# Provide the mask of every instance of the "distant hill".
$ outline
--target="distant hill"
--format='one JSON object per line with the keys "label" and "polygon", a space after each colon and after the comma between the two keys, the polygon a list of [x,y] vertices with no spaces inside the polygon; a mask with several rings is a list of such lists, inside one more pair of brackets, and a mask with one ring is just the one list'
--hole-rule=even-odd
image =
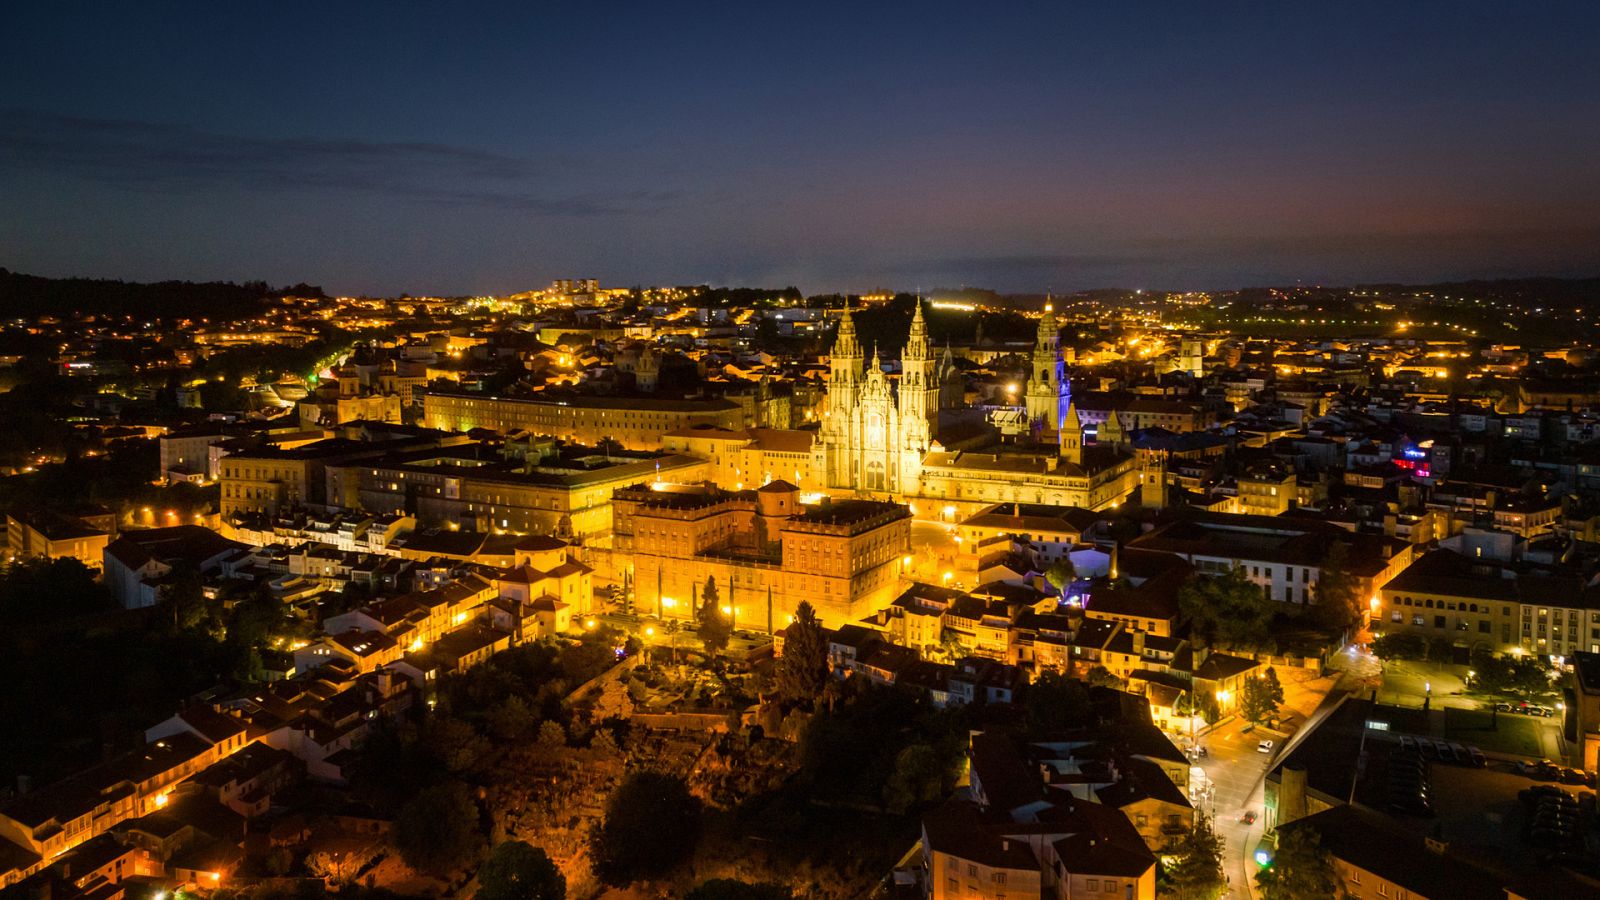
{"label": "distant hill", "polygon": [[1543,304],[1557,306],[1600,303],[1600,277],[1578,278],[1531,277],[1527,278],[1449,282],[1421,285],[1385,284],[1355,285],[1356,289],[1379,290],[1389,293],[1416,291],[1448,296],[1454,295],[1509,300],[1536,301]]}
{"label": "distant hill", "polygon": [[13,272],[0,267],[0,308],[5,316],[71,315],[80,314],[153,316],[167,319],[182,318],[238,319],[254,315],[267,300],[285,296],[324,297],[321,287],[301,284],[274,290],[264,282],[203,282],[173,281],[142,283],[103,279],[69,278],[49,278]]}

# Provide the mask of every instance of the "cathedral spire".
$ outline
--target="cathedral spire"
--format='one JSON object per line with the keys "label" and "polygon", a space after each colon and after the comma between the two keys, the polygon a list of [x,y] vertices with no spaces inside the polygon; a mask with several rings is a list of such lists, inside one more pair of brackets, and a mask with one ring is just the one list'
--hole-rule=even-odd
{"label": "cathedral spire", "polygon": [[838,325],[835,342],[831,352],[831,356],[843,358],[860,358],[862,354],[851,312],[848,295],[845,300],[845,306]]}
{"label": "cathedral spire", "polygon": [[929,359],[931,355],[922,302],[919,297],[915,302],[913,318],[909,330],[907,341],[902,356],[904,360],[919,361]]}

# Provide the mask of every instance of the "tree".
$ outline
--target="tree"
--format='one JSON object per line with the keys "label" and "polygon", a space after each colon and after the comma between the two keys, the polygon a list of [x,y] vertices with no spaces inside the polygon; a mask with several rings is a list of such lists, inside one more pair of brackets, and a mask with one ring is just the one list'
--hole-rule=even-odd
{"label": "tree", "polygon": [[1426,658],[1428,650],[1428,643],[1422,636],[1409,632],[1390,632],[1375,638],[1369,646],[1374,655],[1386,660],[1406,660],[1419,661]]}
{"label": "tree", "polygon": [[1432,662],[1441,663],[1453,663],[1455,658],[1455,649],[1453,641],[1449,637],[1435,636],[1427,641],[1427,659]]}
{"label": "tree", "polygon": [[342,885],[352,881],[368,863],[372,861],[377,851],[376,846],[368,845],[352,851],[332,850],[319,850],[308,854],[304,862],[307,872],[314,876]]}
{"label": "tree", "polygon": [[1047,568],[1044,574],[1048,582],[1057,590],[1058,594],[1064,594],[1066,588],[1076,577],[1075,568],[1069,559],[1064,557]]}
{"label": "tree", "polygon": [[428,717],[422,739],[424,749],[450,773],[457,774],[468,772],[478,767],[488,754],[489,748],[488,742],[478,734],[471,724],[458,718],[441,712]]}
{"label": "tree", "polygon": [[479,888],[476,895],[477,900],[564,900],[566,893],[566,879],[544,850],[519,840],[504,842],[496,846],[478,873]]}
{"label": "tree", "polygon": [[902,814],[922,804],[937,801],[944,794],[944,771],[939,755],[933,747],[924,743],[908,745],[896,757],[893,771],[883,789],[884,802],[891,812]]}
{"label": "tree", "polygon": [[1511,659],[1509,663],[1509,688],[1529,699],[1549,693],[1551,689],[1552,678],[1556,673],[1550,665],[1531,655],[1523,655]]}
{"label": "tree", "polygon": [[1090,707],[1087,689],[1083,682],[1056,672],[1047,670],[1039,675],[1036,680],[1027,686],[1022,696],[1022,703],[1031,732],[1044,733],[1085,725],[1089,717]]}
{"label": "tree", "polygon": [[1185,690],[1174,703],[1174,714],[1181,716],[1198,715],[1209,724],[1215,724],[1221,717],[1221,711],[1214,694],[1210,691],[1200,692]]}
{"label": "tree", "polygon": [[1361,606],[1360,583],[1348,568],[1348,550],[1343,542],[1336,541],[1332,545],[1322,563],[1314,593],[1315,603],[1312,608],[1312,615],[1317,624],[1328,631],[1343,633],[1360,621],[1362,611]]}
{"label": "tree", "polygon": [[1194,827],[1179,843],[1176,849],[1175,860],[1168,871],[1169,895],[1178,900],[1217,900],[1228,884],[1222,867],[1223,839],[1215,833],[1209,819],[1202,813],[1196,811]]}
{"label": "tree", "polygon": [[728,616],[722,610],[714,576],[708,576],[702,592],[702,601],[698,616],[697,634],[709,655],[714,655],[725,649],[731,636],[732,626]]}
{"label": "tree", "polygon": [[714,879],[702,883],[685,895],[685,900],[792,900],[794,894],[784,885],[769,882],[752,883],[731,879]]}
{"label": "tree", "polygon": [[547,720],[540,725],[538,733],[538,742],[541,747],[548,749],[557,749],[565,746],[567,742],[567,733],[560,723],[553,720]]}
{"label": "tree", "polygon": [[1252,723],[1272,726],[1276,724],[1278,716],[1278,710],[1284,699],[1284,692],[1273,668],[1269,666],[1261,677],[1246,679],[1241,689],[1240,708],[1242,715]]}
{"label": "tree", "polygon": [[691,857],[699,837],[701,805],[680,778],[660,772],[636,771],[623,781],[609,799],[601,825],[592,832],[590,849],[596,874],[607,884],[618,886],[667,873]]}
{"label": "tree", "polygon": [[590,741],[590,749],[604,756],[613,757],[621,755],[621,748],[612,732],[608,729],[600,728]]}
{"label": "tree", "polygon": [[820,696],[829,676],[826,644],[821,625],[811,604],[803,600],[797,607],[794,620],[788,628],[784,639],[783,654],[778,661],[777,682],[780,695],[788,701],[810,705]]}
{"label": "tree", "polygon": [[1107,687],[1118,689],[1123,687],[1123,680],[1110,671],[1106,666],[1097,664],[1089,669],[1085,677],[1088,684],[1092,686]]}
{"label": "tree", "polygon": [[1191,578],[1179,590],[1180,612],[1202,644],[1208,647],[1218,645],[1242,648],[1258,648],[1270,641],[1270,622],[1276,610],[1274,602],[1267,598],[1261,587],[1252,582],[1242,567],[1236,565],[1223,575]]}
{"label": "tree", "polygon": [[402,808],[395,822],[395,843],[404,862],[412,868],[437,875],[446,875],[471,863],[481,850],[482,838],[478,831],[478,811],[467,788],[459,782],[447,782],[422,790]]}
{"label": "tree", "polygon": [[77,559],[69,557],[54,558],[31,557],[0,565],[0,613],[8,623],[15,625],[107,611],[117,607],[107,587],[96,582],[95,573]]}
{"label": "tree", "polygon": [[208,615],[201,574],[193,565],[183,563],[175,567],[161,593],[161,603],[167,609],[174,632],[185,631],[198,627]]}
{"label": "tree", "polygon": [[513,695],[500,704],[489,709],[485,717],[489,732],[498,740],[509,742],[516,742],[524,740],[533,732],[538,720],[533,711],[522,697]]}
{"label": "tree", "polygon": [[1343,883],[1331,853],[1321,845],[1320,834],[1313,828],[1303,827],[1280,829],[1277,849],[1270,864],[1255,876],[1262,900],[1320,900],[1345,896]]}

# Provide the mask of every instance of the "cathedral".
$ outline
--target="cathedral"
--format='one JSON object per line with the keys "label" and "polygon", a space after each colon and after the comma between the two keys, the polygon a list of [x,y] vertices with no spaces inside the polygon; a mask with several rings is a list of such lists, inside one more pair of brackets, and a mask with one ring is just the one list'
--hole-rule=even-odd
{"label": "cathedral", "polygon": [[876,351],[869,366],[864,366],[864,355],[849,308],[843,314],[830,358],[829,411],[820,435],[825,457],[828,487],[873,493],[916,494],[922,460],[932,445],[943,386],[953,367],[947,351],[942,363],[932,356],[922,306],[918,301],[902,358],[898,390],[892,390]]}
{"label": "cathedral", "polygon": [[1023,401],[1036,444],[997,446],[957,450],[938,443],[939,409],[953,406],[960,379],[948,349],[940,360],[932,353],[921,301],[917,302],[903,354],[898,385],[893,385],[875,351],[868,365],[849,308],[842,315],[830,357],[829,408],[816,443],[827,488],[912,500],[919,498],[978,503],[1009,502],[1048,503],[1099,509],[1115,505],[1138,492],[1148,505],[1162,492],[1151,480],[1165,478],[1136,460],[1126,433],[1114,416],[1100,429],[1096,440],[1085,447],[1084,429],[1072,401],[1061,352],[1057,322],[1048,304],[1041,318]]}

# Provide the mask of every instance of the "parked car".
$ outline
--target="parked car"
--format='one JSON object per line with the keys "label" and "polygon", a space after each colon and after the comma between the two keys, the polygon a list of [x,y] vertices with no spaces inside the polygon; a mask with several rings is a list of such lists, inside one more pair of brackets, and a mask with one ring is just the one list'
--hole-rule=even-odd
{"label": "parked car", "polygon": [[1482,768],[1486,767],[1487,762],[1486,758],[1482,752],[1476,746],[1470,746],[1467,748],[1470,760],[1470,763],[1473,767]]}
{"label": "parked car", "polygon": [[1512,712],[1513,708],[1512,704],[1508,702],[1495,703],[1494,709],[1499,712]]}
{"label": "parked car", "polygon": [[1263,740],[1258,743],[1257,752],[1269,754],[1273,751],[1275,745],[1273,740]]}
{"label": "parked car", "polygon": [[1581,785],[1585,783],[1584,774],[1581,770],[1570,768],[1565,768],[1560,771],[1560,778],[1561,782],[1566,784]]}
{"label": "parked car", "polygon": [[1409,735],[1401,735],[1399,742],[1401,751],[1413,751],[1417,748],[1417,743],[1416,739]]}

